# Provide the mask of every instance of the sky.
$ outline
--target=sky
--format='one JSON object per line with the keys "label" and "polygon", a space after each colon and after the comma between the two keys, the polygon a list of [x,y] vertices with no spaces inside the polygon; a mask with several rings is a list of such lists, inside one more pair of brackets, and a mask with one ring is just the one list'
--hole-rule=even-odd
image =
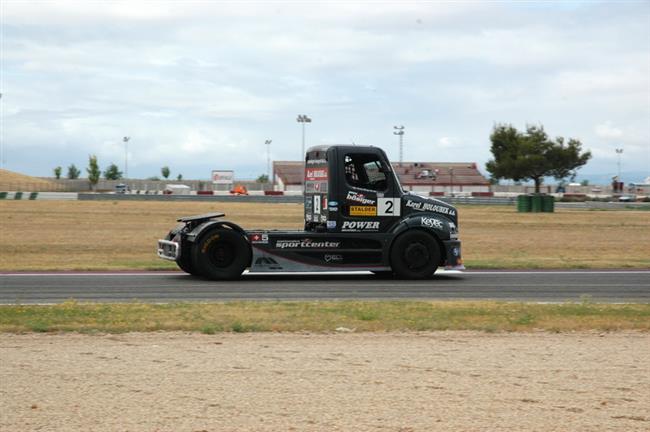
{"label": "sky", "polygon": [[296,115],[307,114],[313,121],[305,126],[306,145],[355,143],[383,147],[393,161],[398,161],[399,145],[392,127],[404,125],[404,161],[477,162],[482,169],[491,156],[489,134],[496,123],[509,123],[522,130],[529,124],[543,125],[550,136],[577,137],[594,156],[577,178],[607,179],[618,172],[616,148],[622,148],[621,165],[624,181],[639,181],[650,175],[650,1],[581,2],[351,2],[81,1],[0,1],[0,134],[3,168],[36,176],[51,176],[54,167],[75,164],[85,172],[89,154],[97,155],[101,168],[115,162],[124,171],[126,152],[123,137],[128,135],[128,177],[160,176],[160,167],[169,165],[173,177],[208,179],[212,169],[234,169],[236,178],[249,179],[267,172],[267,140],[272,140],[270,151],[272,160],[300,160],[302,131]]}

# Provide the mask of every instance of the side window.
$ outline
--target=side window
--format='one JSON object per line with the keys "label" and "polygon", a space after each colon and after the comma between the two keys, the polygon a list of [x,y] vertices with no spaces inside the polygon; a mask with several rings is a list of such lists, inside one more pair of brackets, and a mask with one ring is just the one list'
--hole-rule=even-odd
{"label": "side window", "polygon": [[376,155],[362,154],[347,154],[344,160],[344,166],[346,181],[350,186],[377,191],[384,191],[387,187],[386,175],[382,167],[381,161]]}

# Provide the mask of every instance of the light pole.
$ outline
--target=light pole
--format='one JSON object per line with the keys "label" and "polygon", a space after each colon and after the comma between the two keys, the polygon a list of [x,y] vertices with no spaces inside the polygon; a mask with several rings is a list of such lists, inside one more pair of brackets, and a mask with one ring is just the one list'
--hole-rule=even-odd
{"label": "light pole", "polygon": [[618,165],[618,181],[621,181],[621,155],[623,152],[623,148],[616,148],[615,150],[618,156],[617,167]]}
{"label": "light pole", "polygon": [[305,144],[305,123],[311,123],[312,120],[306,115],[298,115],[298,116],[296,120],[297,122],[302,124],[302,145],[301,160],[303,160],[304,162]]}
{"label": "light pole", "polygon": [[398,135],[399,137],[399,162],[401,166],[403,162],[403,144],[404,126],[402,125],[400,126],[394,126],[394,135]]}
{"label": "light pole", "polygon": [[267,182],[271,182],[271,186],[274,183],[271,179],[271,166],[270,149],[270,145],[272,142],[272,140],[268,139],[266,141],[265,139],[265,144],[267,147]]}
{"label": "light pole", "polygon": [[125,169],[124,178],[127,179],[128,179],[128,142],[130,139],[131,138],[127,136],[123,136],[123,141],[125,145]]}

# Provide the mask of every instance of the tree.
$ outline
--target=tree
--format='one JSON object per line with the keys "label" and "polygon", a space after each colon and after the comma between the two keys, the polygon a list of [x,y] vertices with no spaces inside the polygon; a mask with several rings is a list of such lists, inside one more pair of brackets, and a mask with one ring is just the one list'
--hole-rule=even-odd
{"label": "tree", "polygon": [[181,181],[183,178],[182,174],[178,174],[177,179],[177,181]]}
{"label": "tree", "polygon": [[60,166],[56,166],[53,171],[56,179],[60,179],[62,171],[62,167]]}
{"label": "tree", "polygon": [[96,155],[89,155],[89,162],[88,166],[86,170],[88,174],[88,179],[90,183],[93,190],[94,190],[99,180],[101,173],[98,163]]}
{"label": "tree", "polygon": [[164,178],[167,180],[170,174],[170,170],[168,166],[163,166],[161,169],[161,173]]}
{"label": "tree", "polygon": [[104,172],[104,177],[108,180],[118,180],[122,178],[123,174],[119,169],[117,165],[113,163],[112,162]]}
{"label": "tree", "polygon": [[72,164],[68,167],[67,178],[70,179],[78,179],[81,173],[79,169],[73,164]]}
{"label": "tree", "polygon": [[581,153],[581,141],[572,138],[565,144],[564,138],[559,137],[551,141],[542,126],[527,126],[525,133],[519,132],[512,125],[496,124],[490,136],[493,159],[487,162],[486,167],[488,172],[495,178],[499,179],[503,178],[517,181],[533,180],[535,184],[535,192],[539,193],[544,176],[552,176],[559,179],[575,175],[576,170],[587,163],[591,156],[589,151]]}
{"label": "tree", "polygon": [[264,174],[261,174],[256,180],[257,183],[268,183],[269,179],[268,180],[268,175]]}

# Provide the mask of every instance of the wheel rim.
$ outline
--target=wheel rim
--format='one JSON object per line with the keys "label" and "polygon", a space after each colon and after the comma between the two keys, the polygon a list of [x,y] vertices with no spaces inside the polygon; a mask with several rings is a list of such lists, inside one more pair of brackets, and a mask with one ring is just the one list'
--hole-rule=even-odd
{"label": "wheel rim", "polygon": [[423,268],[429,264],[430,258],[430,254],[428,248],[423,243],[417,242],[408,245],[405,250],[404,255],[404,260],[408,268],[412,270],[418,270]]}
{"label": "wheel rim", "polygon": [[230,266],[234,260],[233,246],[228,242],[218,242],[210,248],[210,260],[214,266],[221,268],[225,268]]}

